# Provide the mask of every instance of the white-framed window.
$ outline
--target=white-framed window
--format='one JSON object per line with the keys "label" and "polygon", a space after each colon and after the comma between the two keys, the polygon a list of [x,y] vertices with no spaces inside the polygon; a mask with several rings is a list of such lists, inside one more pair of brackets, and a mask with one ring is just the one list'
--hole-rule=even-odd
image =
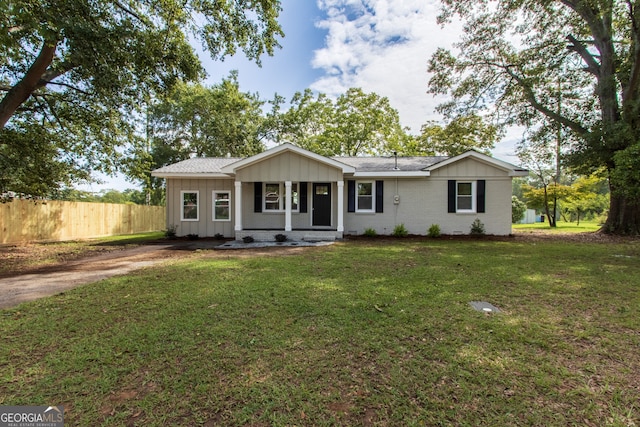
{"label": "white-framed window", "polygon": [[231,195],[230,191],[213,191],[213,221],[231,221]]}
{"label": "white-framed window", "polygon": [[181,221],[199,221],[199,191],[181,191]]}
{"label": "white-framed window", "polygon": [[375,206],[375,186],[373,181],[358,181],[356,184],[356,212],[374,212]]}
{"label": "white-framed window", "polygon": [[[264,183],[264,204],[263,208],[265,212],[277,212],[284,211],[286,207],[285,204],[285,197],[286,191],[284,182],[278,183]],[[299,212],[299,184],[295,181],[292,185],[291,193],[292,205],[292,211]]]}
{"label": "white-framed window", "polygon": [[476,209],[476,181],[463,182],[465,181],[458,181],[456,184],[456,212],[463,213],[475,213]]}

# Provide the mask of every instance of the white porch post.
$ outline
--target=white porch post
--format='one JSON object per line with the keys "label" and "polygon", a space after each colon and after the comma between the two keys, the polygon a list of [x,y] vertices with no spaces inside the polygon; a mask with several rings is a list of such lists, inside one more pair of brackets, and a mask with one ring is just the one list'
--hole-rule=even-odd
{"label": "white porch post", "polygon": [[292,181],[285,181],[285,231],[292,231],[292,202],[291,198],[292,194]]}
{"label": "white porch post", "polygon": [[242,224],[242,181],[235,181],[235,231],[243,231]]}
{"label": "white porch post", "polygon": [[337,181],[337,209],[338,213],[337,218],[337,232],[344,232],[344,181]]}

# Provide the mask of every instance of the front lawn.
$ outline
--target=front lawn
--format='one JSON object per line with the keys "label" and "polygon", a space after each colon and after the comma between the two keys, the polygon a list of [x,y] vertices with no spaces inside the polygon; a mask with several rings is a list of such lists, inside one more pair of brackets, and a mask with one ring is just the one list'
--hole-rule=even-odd
{"label": "front lawn", "polygon": [[[500,241],[476,240],[358,240],[321,248],[295,249],[285,253],[203,252],[186,260],[85,286],[64,294],[0,312],[0,405],[64,405],[66,425],[332,426],[374,425],[565,426],[569,425],[640,426],[640,246],[637,240],[610,244],[540,240],[533,242],[513,238]],[[503,312],[492,314],[472,310],[469,301],[488,301]]]}

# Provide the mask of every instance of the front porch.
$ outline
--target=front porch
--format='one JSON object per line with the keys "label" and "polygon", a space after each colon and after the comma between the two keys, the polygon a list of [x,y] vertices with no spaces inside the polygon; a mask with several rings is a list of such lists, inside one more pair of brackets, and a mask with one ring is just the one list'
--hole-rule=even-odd
{"label": "front porch", "polygon": [[241,240],[245,237],[252,237],[257,242],[273,242],[276,240],[275,235],[282,234],[287,236],[287,241],[304,241],[308,242],[333,241],[343,238],[343,232],[335,230],[328,230],[300,229],[287,231],[279,229],[244,229],[244,230],[235,230],[235,240]]}

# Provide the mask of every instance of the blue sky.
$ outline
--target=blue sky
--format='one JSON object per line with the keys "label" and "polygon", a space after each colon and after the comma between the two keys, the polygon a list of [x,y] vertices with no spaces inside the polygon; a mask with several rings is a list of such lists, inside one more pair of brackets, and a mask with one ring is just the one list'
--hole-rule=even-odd
{"label": "blue sky", "polygon": [[[440,6],[439,0],[281,0],[282,10],[279,20],[285,33],[281,49],[276,50],[272,57],[263,56],[261,68],[239,54],[222,62],[211,60],[206,53],[198,53],[209,76],[205,83],[211,85],[219,82],[233,70],[238,70],[240,90],[259,94],[262,99],[269,100],[277,93],[289,100],[295,92],[303,91],[307,88],[336,97],[351,87],[360,87],[366,92],[374,92],[389,99],[391,104],[399,113],[402,125],[410,128],[412,134],[419,134],[421,125],[431,120],[439,121],[441,117],[434,110],[446,98],[436,98],[427,93],[429,76],[427,72],[428,60],[438,47],[451,48],[461,34],[461,25],[454,23],[442,28],[436,21]],[[493,152],[496,157],[517,164],[517,159],[513,154],[513,142],[504,142],[497,145]],[[135,186],[121,178],[109,179],[105,184],[89,186],[89,190],[96,191],[106,188],[126,189]]]}

